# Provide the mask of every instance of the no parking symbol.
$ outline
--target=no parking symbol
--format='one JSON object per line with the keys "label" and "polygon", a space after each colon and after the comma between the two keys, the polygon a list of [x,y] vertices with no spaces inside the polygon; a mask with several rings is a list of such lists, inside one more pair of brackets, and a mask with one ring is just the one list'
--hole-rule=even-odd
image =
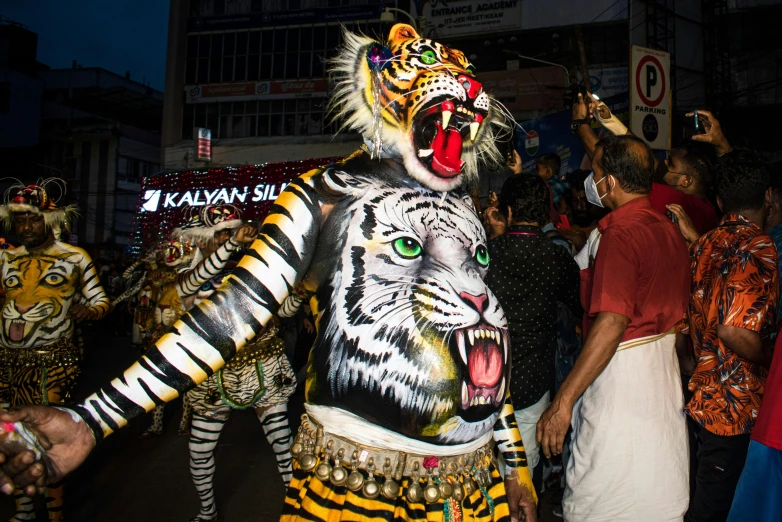
{"label": "no parking symbol", "polygon": [[630,126],[633,134],[642,138],[654,149],[668,149],[670,145],[670,96],[669,83],[670,53],[636,46],[632,46],[631,50],[630,93]]}

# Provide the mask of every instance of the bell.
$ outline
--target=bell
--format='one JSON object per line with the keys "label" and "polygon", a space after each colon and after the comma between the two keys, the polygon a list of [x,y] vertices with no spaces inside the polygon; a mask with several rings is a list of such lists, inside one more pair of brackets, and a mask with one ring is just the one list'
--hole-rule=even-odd
{"label": "bell", "polygon": [[453,494],[454,490],[452,486],[448,481],[444,479],[439,484],[439,490],[441,498],[446,499],[450,498]]}
{"label": "bell", "polygon": [[430,482],[424,490],[424,497],[427,503],[433,503],[437,502],[440,498],[440,489],[434,483]]}
{"label": "bell", "polygon": [[348,472],[344,467],[340,465],[336,465],[332,470],[329,477],[331,483],[336,486],[341,486],[345,484],[347,480],[348,476]]}
{"label": "bell", "polygon": [[362,489],[364,482],[364,478],[362,474],[356,470],[352,470],[349,474],[346,481],[347,488],[351,491],[356,492]]}
{"label": "bell", "polygon": [[409,501],[413,503],[419,503],[423,498],[423,489],[420,485],[417,480],[409,485],[407,489],[406,496]]}
{"label": "bell", "polygon": [[298,461],[300,465],[303,470],[309,472],[313,470],[316,466],[319,460],[312,454],[308,453],[299,457]]}
{"label": "bell", "polygon": [[458,502],[462,502],[465,496],[465,488],[456,480],[453,485],[453,498]]}
{"label": "bell", "polygon": [[323,460],[315,469],[315,476],[322,482],[328,481],[332,470],[331,464],[327,460]]}
{"label": "bell", "polygon": [[364,496],[369,499],[376,499],[380,494],[380,488],[377,482],[374,479],[370,478],[364,482],[362,490]]}
{"label": "bell", "polygon": [[297,457],[302,453],[303,449],[303,445],[299,442],[294,442],[291,447],[291,454],[295,457]]}
{"label": "bell", "polygon": [[479,489],[477,484],[475,482],[471,477],[467,476],[464,480],[464,485],[467,496],[471,496],[473,493]]}
{"label": "bell", "polygon": [[398,497],[400,490],[400,486],[396,481],[391,478],[386,478],[385,482],[381,488],[381,492],[384,497],[390,500],[394,500]]}

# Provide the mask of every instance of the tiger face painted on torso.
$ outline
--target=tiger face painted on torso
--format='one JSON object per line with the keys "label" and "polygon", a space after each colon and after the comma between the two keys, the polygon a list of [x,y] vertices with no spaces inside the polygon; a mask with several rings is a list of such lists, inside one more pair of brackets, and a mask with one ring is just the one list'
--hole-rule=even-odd
{"label": "tiger face painted on torso", "polygon": [[[318,287],[316,302],[318,334],[311,358],[306,401],[317,405],[336,406],[413,439],[450,444],[472,441],[492,427],[504,401],[509,377],[507,320],[499,302],[483,282],[489,263],[484,230],[468,197],[427,191],[406,176],[399,162],[371,162],[364,156],[342,166],[347,172],[332,169],[323,174],[324,185],[333,192],[342,192],[321,232],[317,256],[304,283]],[[353,174],[370,165],[374,168],[371,175]]]}
{"label": "tiger face painted on torso", "polygon": [[81,273],[84,256],[79,249],[56,242],[52,247],[40,252],[29,253],[23,248],[5,251],[0,256],[2,285],[6,295],[2,311],[2,327],[0,331],[0,341],[5,348],[37,348],[62,338],[71,337],[73,332],[73,321],[67,316],[80,285]]}

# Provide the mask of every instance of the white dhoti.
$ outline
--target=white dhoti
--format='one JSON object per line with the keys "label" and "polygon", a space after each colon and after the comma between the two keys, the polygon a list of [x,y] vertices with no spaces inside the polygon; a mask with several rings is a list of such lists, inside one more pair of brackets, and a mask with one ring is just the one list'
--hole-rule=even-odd
{"label": "white dhoti", "polygon": [[567,487],[563,500],[564,518],[567,522],[594,522],[607,521],[648,522],[681,521],[687,509],[689,500],[689,481],[688,442],[679,367],[674,345],[675,335],[671,333],[629,341],[621,344],[608,366],[584,393],[573,408],[573,450],[566,469]]}

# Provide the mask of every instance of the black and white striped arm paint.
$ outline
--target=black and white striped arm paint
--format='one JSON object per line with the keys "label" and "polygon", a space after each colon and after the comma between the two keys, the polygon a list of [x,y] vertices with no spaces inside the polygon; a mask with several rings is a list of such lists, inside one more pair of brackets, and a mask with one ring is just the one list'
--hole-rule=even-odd
{"label": "black and white striped arm paint", "polygon": [[232,254],[241,248],[240,244],[236,242],[232,238],[219,247],[210,255],[199,262],[194,268],[184,270],[177,275],[177,290],[181,298],[195,295],[203,284],[219,274],[224,268]]}
{"label": "black and white striped arm paint", "polygon": [[292,182],[277,199],[263,225],[258,238],[240,261],[237,267],[214,294],[194,308],[173,326],[173,331],[163,337],[121,376],[85,400],[76,410],[91,427],[98,441],[127,424],[129,420],[175,398],[203,381],[223,366],[235,353],[258,333],[276,312],[293,287],[306,273],[315,250],[321,219],[321,201],[315,188],[316,177],[322,172],[314,170]]}

